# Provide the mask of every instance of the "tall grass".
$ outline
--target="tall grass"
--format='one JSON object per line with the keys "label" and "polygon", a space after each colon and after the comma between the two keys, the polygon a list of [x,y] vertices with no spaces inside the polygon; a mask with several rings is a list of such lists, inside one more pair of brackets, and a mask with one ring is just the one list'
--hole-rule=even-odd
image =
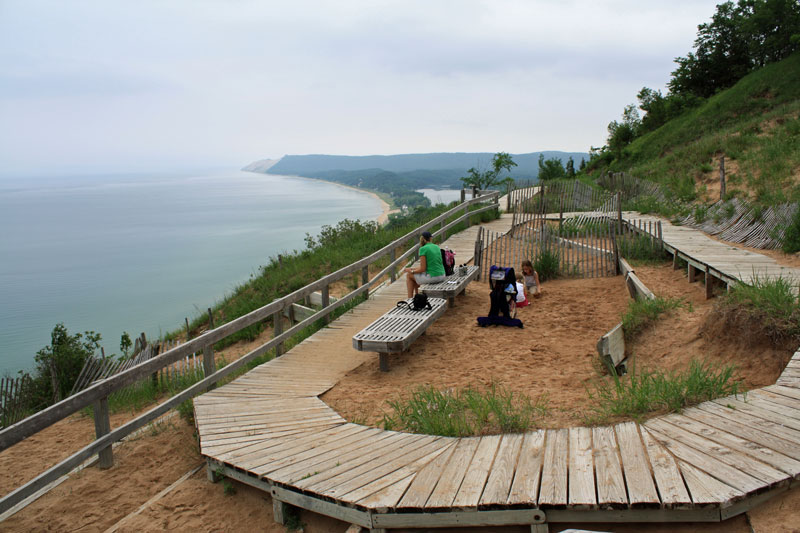
{"label": "tall grass", "polygon": [[547,414],[547,397],[542,396],[534,400],[524,394],[516,394],[499,385],[493,383],[481,390],[471,386],[460,390],[441,390],[431,386],[421,386],[414,391],[409,399],[389,401],[389,405],[395,412],[391,415],[384,415],[383,424],[385,429],[403,430],[416,433],[457,437],[505,433],[520,433],[536,427],[538,421]]}
{"label": "tall grass", "polygon": [[561,274],[560,260],[560,256],[556,248],[540,248],[532,262],[534,270],[538,273],[540,282],[558,278]]}
{"label": "tall grass", "polygon": [[715,303],[711,318],[723,326],[730,334],[739,335],[752,341],[764,337],[779,345],[786,344],[790,347],[795,347],[800,341],[800,307],[797,296],[797,287],[788,279],[781,277],[765,279],[756,276],[751,286],[740,282],[735,285],[726,293],[720,296]]}
{"label": "tall grass", "polygon": [[648,264],[664,262],[665,254],[657,240],[646,235],[636,234],[625,234],[617,237],[617,243],[620,255],[633,263]]}
{"label": "tall grass", "polygon": [[681,372],[666,372],[662,370],[638,370],[633,364],[630,373],[625,376],[619,376],[612,370],[612,378],[605,379],[596,384],[593,392],[589,391],[590,405],[589,423],[605,423],[611,419],[622,417],[640,420],[648,414],[679,411],[683,408],[716,398],[739,393],[740,382],[734,378],[735,367],[733,365],[717,366],[692,360],[688,369]]}
{"label": "tall grass", "polygon": [[663,314],[686,305],[681,299],[667,298],[657,296],[653,299],[642,298],[629,301],[628,307],[622,316],[622,326],[624,334],[626,340],[631,340],[644,330],[656,322]]}

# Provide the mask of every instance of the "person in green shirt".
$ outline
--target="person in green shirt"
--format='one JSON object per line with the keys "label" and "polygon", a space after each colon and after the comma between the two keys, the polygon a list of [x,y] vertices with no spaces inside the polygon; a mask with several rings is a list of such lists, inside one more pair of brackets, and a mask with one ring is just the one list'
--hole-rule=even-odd
{"label": "person in green shirt", "polygon": [[420,258],[418,268],[405,268],[407,285],[408,297],[411,298],[418,293],[420,284],[427,284],[443,282],[446,278],[444,266],[442,261],[441,250],[437,245],[431,242],[432,236],[431,232],[426,231],[421,234],[419,254]]}

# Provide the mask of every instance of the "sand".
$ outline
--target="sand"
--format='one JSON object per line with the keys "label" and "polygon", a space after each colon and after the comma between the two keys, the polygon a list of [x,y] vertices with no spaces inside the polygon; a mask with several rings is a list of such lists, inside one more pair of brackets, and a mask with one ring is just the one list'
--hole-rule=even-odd
{"label": "sand", "polygon": [[[525,325],[523,329],[476,327],[475,317],[488,311],[488,287],[483,283],[472,283],[454,309],[429,328],[427,335],[404,354],[391,357],[391,373],[379,373],[376,360],[354,369],[323,398],[346,416],[375,422],[387,408],[386,398],[401,397],[419,383],[450,387],[496,382],[532,396],[547,395],[551,408],[544,427],[561,427],[584,423],[587,410],[587,392],[600,376],[594,346],[598,337],[616,323],[629,298],[621,278],[582,280],[558,280],[544,283],[544,297],[518,312]],[[255,528],[275,533],[287,530],[273,522],[270,497],[263,492],[232,481],[236,495],[226,495],[222,485],[207,482],[204,468],[137,514],[139,507],[202,463],[193,427],[177,417],[115,448],[115,466],[105,472],[90,466],[1,524],[4,531],[102,531],[125,519],[120,531],[241,531]],[[638,275],[657,294],[683,298],[693,306],[674,313],[629,346],[640,364],[679,369],[693,357],[736,364],[747,388],[773,383],[787,354],[761,345],[746,345],[745,340],[715,335],[705,323],[714,301],[706,302],[701,284],[689,284],[681,272],[666,266],[637,268]],[[77,414],[0,453],[0,490],[5,494],[89,442],[93,433],[92,419]],[[694,532],[796,532],[800,523],[800,490],[794,488],[748,513],[719,524],[579,524],[551,526],[553,532],[572,527],[602,531]],[[306,533],[344,532],[349,524],[304,511],[299,514]],[[472,531],[523,532],[527,527],[435,531],[440,533]],[[228,361],[247,351],[246,346],[227,348]],[[111,420],[114,428],[136,413],[119,413]]]}

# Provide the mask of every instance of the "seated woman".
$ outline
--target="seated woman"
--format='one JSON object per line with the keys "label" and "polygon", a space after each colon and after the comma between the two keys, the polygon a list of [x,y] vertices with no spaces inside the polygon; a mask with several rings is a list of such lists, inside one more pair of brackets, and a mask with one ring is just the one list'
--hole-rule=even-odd
{"label": "seated woman", "polygon": [[527,293],[531,294],[535,298],[539,298],[542,293],[538,274],[534,269],[530,260],[524,260],[521,265],[522,267],[522,273],[524,278],[524,282]]}
{"label": "seated woman", "polygon": [[438,283],[444,281],[446,277],[440,248],[435,244],[431,242],[432,236],[430,232],[425,231],[421,234],[419,254],[420,258],[418,269],[408,268],[403,269],[407,274],[407,285],[408,297],[412,298],[418,291],[420,284],[425,284]]}

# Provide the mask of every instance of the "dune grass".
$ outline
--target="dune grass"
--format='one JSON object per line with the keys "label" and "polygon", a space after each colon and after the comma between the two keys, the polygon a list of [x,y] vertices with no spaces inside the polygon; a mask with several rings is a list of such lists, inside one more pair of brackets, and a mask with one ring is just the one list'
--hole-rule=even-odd
{"label": "dune grass", "polygon": [[686,306],[682,299],[668,298],[657,296],[653,299],[646,298],[630,300],[626,310],[622,315],[622,324],[624,335],[626,340],[631,340],[647,328],[653,324],[664,314],[670,311]]}
{"label": "dune grass", "polygon": [[520,433],[536,427],[538,422],[546,416],[548,410],[546,397],[542,396],[534,400],[525,395],[515,393],[496,383],[491,383],[488,387],[478,388],[471,386],[461,389],[448,389],[442,390],[432,386],[419,386],[407,400],[396,400],[388,402],[394,413],[385,415],[382,422],[385,429],[408,431],[414,433],[456,437],[508,433]]}
{"label": "dune grass", "polygon": [[634,364],[627,375],[621,377],[611,368],[611,376],[595,384],[594,391],[589,392],[589,411],[586,421],[592,424],[604,424],[611,420],[621,418],[631,418],[640,421],[648,415],[670,412],[677,412],[684,408],[712,399],[739,393],[741,383],[734,377],[735,369],[733,365],[718,366],[693,360],[686,370],[679,372],[669,372],[662,370],[638,370]]}

